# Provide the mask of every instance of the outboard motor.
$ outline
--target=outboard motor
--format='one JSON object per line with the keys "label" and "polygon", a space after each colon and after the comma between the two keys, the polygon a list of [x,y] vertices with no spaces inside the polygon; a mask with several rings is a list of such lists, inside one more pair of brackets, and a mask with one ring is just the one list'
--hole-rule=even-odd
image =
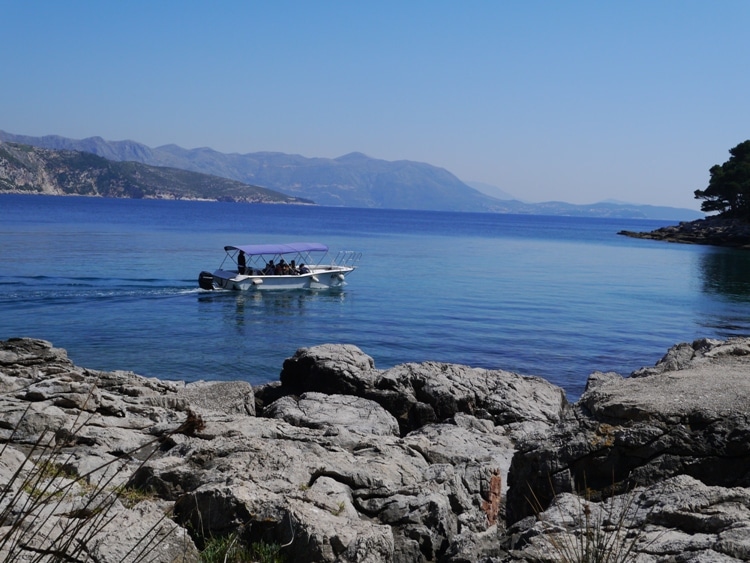
{"label": "outboard motor", "polygon": [[200,289],[209,290],[214,290],[213,283],[213,276],[210,272],[202,271],[199,275],[198,281]]}

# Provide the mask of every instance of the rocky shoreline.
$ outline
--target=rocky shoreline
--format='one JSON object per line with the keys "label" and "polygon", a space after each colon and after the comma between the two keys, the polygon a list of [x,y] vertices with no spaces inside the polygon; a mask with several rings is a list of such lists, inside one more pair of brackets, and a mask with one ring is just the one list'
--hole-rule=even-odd
{"label": "rocky shoreline", "polygon": [[739,248],[750,248],[750,224],[739,220],[716,217],[705,217],[707,218],[686,222],[681,222],[677,225],[664,227],[648,232],[620,231],[618,234],[635,238],[690,244],[710,245]]}
{"label": "rocky shoreline", "polygon": [[[254,388],[245,382],[176,382],[145,378],[126,371],[102,372],[73,365],[63,350],[39,339],[0,340],[0,559],[5,560],[13,548],[25,562],[41,555],[79,561],[198,561],[207,539],[228,536],[250,544],[276,545],[287,562],[370,562],[393,561],[485,562],[561,561],[561,550],[587,546],[626,553],[631,561],[725,562],[750,560],[750,339],[706,340],[676,345],[655,365],[625,377],[612,373],[593,373],[579,402],[569,403],[561,389],[544,380],[503,371],[429,362],[378,370],[370,357],[352,345],[324,345],[299,350],[285,362],[278,382]],[[90,527],[92,489],[117,492],[96,528]],[[59,470],[32,483],[20,481],[53,451]],[[49,543],[78,529],[78,540]],[[56,500],[29,505],[29,499],[47,498]],[[56,492],[70,483],[67,496]],[[39,450],[49,440],[52,450]]]}

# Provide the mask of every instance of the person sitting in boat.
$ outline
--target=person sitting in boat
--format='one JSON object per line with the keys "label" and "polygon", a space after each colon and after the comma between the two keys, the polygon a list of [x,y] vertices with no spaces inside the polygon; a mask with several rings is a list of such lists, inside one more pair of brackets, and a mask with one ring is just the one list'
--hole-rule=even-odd
{"label": "person sitting in boat", "polygon": [[275,273],[275,267],[272,259],[268,261],[265,268],[263,272],[266,275],[274,275]]}
{"label": "person sitting in boat", "polygon": [[282,258],[277,266],[276,270],[276,274],[279,275],[289,275],[289,267],[288,265],[283,258]]}
{"label": "person sitting in boat", "polygon": [[299,266],[298,270],[299,274],[306,274],[310,273],[310,271],[308,267],[303,263],[302,262]]}
{"label": "person sitting in boat", "polygon": [[246,262],[246,257],[244,251],[240,250],[239,253],[237,260],[238,268],[238,273],[241,274],[245,274],[247,273]]}
{"label": "person sitting in boat", "polygon": [[291,260],[289,266],[289,274],[294,275],[300,274],[295,263],[295,260]]}

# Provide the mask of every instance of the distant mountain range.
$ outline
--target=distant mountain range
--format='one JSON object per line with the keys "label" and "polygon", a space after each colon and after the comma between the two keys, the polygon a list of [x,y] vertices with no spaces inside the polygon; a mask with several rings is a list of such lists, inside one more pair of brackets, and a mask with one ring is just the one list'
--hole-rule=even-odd
{"label": "distant mountain range", "polygon": [[475,189],[485,194],[500,200],[511,200],[516,199],[513,195],[495,186],[481,182],[471,181],[467,181],[466,184]]}
{"label": "distant mountain range", "polygon": [[30,194],[98,196],[105,197],[171,199],[207,199],[221,201],[256,203],[313,203],[307,200],[292,197],[261,187],[246,185],[234,180],[172,168],[150,166],[135,162],[115,162],[90,153],[78,151],[46,149],[23,144],[0,142],[0,192]]}
{"label": "distant mountain range", "polygon": [[[232,180],[256,188],[260,186],[292,201],[309,202],[330,206],[535,214],[614,217],[654,218],[670,220],[691,220],[704,216],[696,210],[603,202],[590,205],[574,205],[561,202],[527,203],[516,200],[498,188],[474,183],[479,189],[468,185],[446,170],[428,164],[410,161],[387,161],[372,158],[357,152],[336,158],[311,158],[274,152],[262,152],[243,154],[224,154],[208,148],[186,149],[171,144],[154,148],[132,141],[106,141],[98,136],[80,140],[56,136],[30,137],[0,131],[0,141],[23,144],[53,150],[79,151],[94,154],[113,162],[135,162],[155,167],[185,170]],[[210,190],[202,192],[202,199],[220,199],[219,194]],[[225,192],[221,197],[231,200]]]}

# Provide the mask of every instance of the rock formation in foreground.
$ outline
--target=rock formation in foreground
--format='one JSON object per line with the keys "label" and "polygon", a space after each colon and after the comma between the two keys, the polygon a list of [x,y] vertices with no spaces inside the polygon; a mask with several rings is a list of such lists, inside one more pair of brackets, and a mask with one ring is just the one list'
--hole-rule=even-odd
{"label": "rock formation in foreground", "polygon": [[750,340],[703,341],[675,346],[655,367],[640,370],[627,379],[615,374],[594,373],[581,400],[569,405],[562,390],[540,378],[433,362],[377,370],[372,359],[352,345],[324,345],[301,350],[285,361],[280,381],[253,389],[244,382],[204,382],[187,384],[144,378],[129,372],[100,372],[72,365],[64,351],[37,339],[11,339],[0,343],[0,560],[14,550],[27,562],[35,556],[82,561],[199,561],[199,552],[212,539],[226,537],[248,545],[275,545],[286,561],[421,561],[464,562],[559,561],[583,548],[617,552],[634,561],[750,561]]}

